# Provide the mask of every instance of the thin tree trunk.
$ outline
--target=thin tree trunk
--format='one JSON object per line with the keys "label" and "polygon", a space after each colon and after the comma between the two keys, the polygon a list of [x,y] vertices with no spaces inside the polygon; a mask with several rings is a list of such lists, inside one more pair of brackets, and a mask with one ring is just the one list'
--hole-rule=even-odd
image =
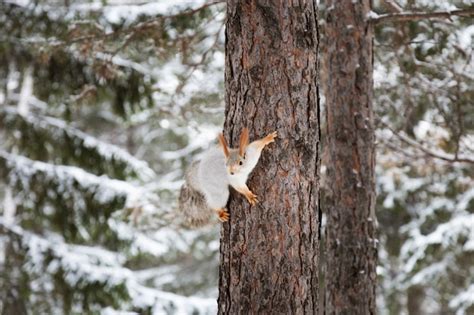
{"label": "thin tree trunk", "polygon": [[374,167],[375,163],[372,103],[373,72],[372,39],[372,30],[366,20],[370,9],[370,0],[348,1],[329,0],[327,5],[328,9],[326,25],[328,82],[327,89],[327,130],[330,161],[327,172],[329,191],[326,232],[326,255],[327,259],[326,278],[326,314],[375,314],[376,263],[375,216],[374,210],[375,200]]}
{"label": "thin tree trunk", "polygon": [[223,225],[221,232],[221,257],[218,306],[220,314],[315,314],[318,306],[319,159],[319,112],[317,71],[318,27],[316,1],[249,1],[229,0],[227,5],[226,52],[226,105],[225,134],[231,145],[236,148],[239,134],[243,127],[249,127],[251,140],[263,137],[274,130],[278,131],[277,141],[265,148],[259,163],[248,181],[249,188],[258,195],[260,202],[252,208],[243,197],[233,192],[229,203],[230,221]]}
{"label": "thin tree trunk", "polygon": [[422,308],[424,297],[425,299],[425,289],[422,285],[416,285],[409,288],[408,287],[407,294],[407,307],[408,315],[413,315],[422,314],[423,312],[423,308]]}

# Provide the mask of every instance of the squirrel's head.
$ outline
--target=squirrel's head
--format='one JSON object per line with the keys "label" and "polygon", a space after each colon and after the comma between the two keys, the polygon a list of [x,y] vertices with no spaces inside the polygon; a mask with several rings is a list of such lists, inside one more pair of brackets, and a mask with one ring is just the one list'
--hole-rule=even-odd
{"label": "squirrel's head", "polygon": [[249,132],[247,128],[244,128],[240,136],[239,147],[238,149],[230,149],[227,145],[226,141],[222,133],[219,136],[219,141],[226,159],[226,164],[227,172],[231,175],[238,174],[240,170],[245,163],[245,154],[249,141]]}

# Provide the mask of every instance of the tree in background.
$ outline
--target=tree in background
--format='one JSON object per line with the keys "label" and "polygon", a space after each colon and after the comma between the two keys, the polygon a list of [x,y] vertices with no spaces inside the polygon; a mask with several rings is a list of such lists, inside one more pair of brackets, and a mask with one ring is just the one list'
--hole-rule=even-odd
{"label": "tree in background", "polygon": [[[472,123],[473,119],[472,96],[472,27],[470,23],[474,10],[466,1],[385,1],[375,2],[374,11],[365,15],[366,29],[375,24],[375,88],[374,101],[378,159],[376,167],[378,195],[377,204],[381,247],[380,255],[378,309],[381,314],[457,313],[466,314],[471,312],[474,304],[472,297],[473,280],[471,276],[472,242],[471,216],[473,195],[471,190],[472,182]],[[355,72],[342,68],[340,77],[327,69],[339,68],[345,51],[357,51],[357,43],[350,43],[352,33],[360,40],[365,30],[354,32],[355,23],[339,23],[340,19],[328,18],[328,23],[323,25],[323,56],[336,58],[323,63],[322,81],[325,85],[326,109],[332,116],[334,97],[345,98],[346,89],[334,94],[334,84],[343,78],[355,75],[354,81],[360,80],[361,67]],[[332,130],[323,158],[328,169],[324,181],[328,187],[324,194],[323,205],[326,198],[332,204],[334,181],[334,160],[328,152],[341,147],[331,147],[331,140],[337,140],[339,135]],[[323,274],[331,276],[324,280],[329,283],[334,280],[332,270],[358,266],[361,259],[359,254],[342,264],[330,247],[322,254],[328,262]],[[348,220],[343,227],[337,225],[344,216],[331,220],[336,215],[330,206],[326,226],[328,237],[335,230],[351,231],[360,221]],[[349,3],[337,2],[333,6],[324,1],[323,11],[329,16],[340,7]],[[339,38],[343,48],[347,42],[348,49],[327,51],[336,46]],[[334,37],[334,24],[340,25],[341,38]],[[346,9],[340,16],[346,18],[354,12]],[[331,246],[333,238],[323,243],[322,248]],[[334,122],[330,116],[326,123],[330,129]],[[336,299],[339,306],[344,307],[344,299]],[[351,280],[344,283],[348,287],[358,282]],[[344,284],[338,282],[339,288],[344,290]],[[345,66],[350,68],[351,62],[345,62]],[[355,116],[353,123],[357,126],[358,121]],[[344,298],[351,294],[344,291]],[[348,304],[359,302],[353,299]],[[360,279],[354,272],[353,278]],[[347,165],[341,164],[340,170]],[[345,44],[343,38],[349,39]]]}
{"label": "tree in background", "polygon": [[327,5],[325,34],[326,38],[325,56],[326,72],[326,102],[327,148],[328,154],[327,169],[326,228],[325,311],[329,314],[374,314],[376,310],[375,300],[377,247],[376,238],[375,195],[375,151],[372,101],[373,71],[372,42],[373,38],[372,27],[367,22],[367,17],[371,9],[370,0],[360,1],[328,1]]}
{"label": "tree in background", "polygon": [[474,102],[473,16],[474,10],[470,1],[413,1],[384,1],[373,17],[377,23],[375,30],[375,93],[374,97],[377,132],[377,172],[379,235],[380,244],[379,265],[380,293],[380,314],[420,313],[443,314],[471,314],[474,310],[473,244],[474,180],[473,166],[474,160]]}
{"label": "tree in background", "polygon": [[132,5],[103,2],[11,1],[0,3],[1,38],[0,49],[0,197],[2,201],[0,227],[1,243],[0,312],[4,314],[21,314],[30,310],[47,314],[93,313],[126,310],[142,313],[213,313],[217,307],[214,299],[184,297],[191,295],[211,297],[216,295],[218,246],[215,237],[217,230],[183,231],[172,211],[177,189],[181,183],[183,166],[216,134],[223,117],[221,92],[222,76],[223,55],[220,51],[224,13],[215,3],[144,3]]}
{"label": "tree in background", "polygon": [[313,1],[292,2],[288,1],[227,1],[226,43],[226,120],[224,126],[225,134],[233,146],[237,147],[239,132],[245,127],[249,128],[251,138],[259,138],[274,130],[278,131],[278,138],[264,152],[248,183],[249,187],[258,195],[260,203],[252,207],[242,198],[232,194],[229,205],[230,219],[221,230],[221,248],[219,290],[219,314],[283,314],[316,313],[318,309],[318,260],[319,154],[319,114],[317,73],[318,67],[317,53],[319,41],[318,36],[317,9]]}

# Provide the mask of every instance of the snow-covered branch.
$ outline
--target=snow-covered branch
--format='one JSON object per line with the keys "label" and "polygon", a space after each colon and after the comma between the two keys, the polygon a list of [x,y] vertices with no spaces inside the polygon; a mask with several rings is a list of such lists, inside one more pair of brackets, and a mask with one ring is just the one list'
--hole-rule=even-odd
{"label": "snow-covered branch", "polygon": [[[212,314],[216,312],[216,301],[212,299],[190,297],[190,298],[144,286],[138,282],[133,270],[123,266],[125,258],[122,254],[109,251],[102,248],[68,244],[63,242],[60,236],[45,238],[27,231],[19,227],[6,224],[0,218],[0,234],[8,234],[19,241],[26,254],[27,260],[26,264],[28,272],[33,274],[44,281],[51,281],[53,285],[71,287],[78,291],[83,290],[98,290],[105,294],[101,287],[108,287],[109,294],[125,294],[129,302],[123,303],[122,307],[127,307],[131,309],[150,310],[152,314],[168,314],[172,312],[176,314]],[[87,307],[98,307],[102,303],[100,299],[91,298]]]}
{"label": "snow-covered branch", "polygon": [[[146,181],[153,179],[157,176],[152,169],[150,169],[147,163],[136,158],[124,150],[116,146],[99,140],[75,128],[68,125],[63,121],[49,117],[38,116],[33,114],[21,115],[14,109],[6,108],[0,110],[0,119],[6,127],[7,133],[14,133],[15,136],[22,135],[22,141],[16,143],[23,145],[19,150],[26,151],[31,147],[34,150],[38,149],[36,146],[38,141],[42,143],[43,159],[47,158],[46,148],[54,151],[55,160],[59,157],[64,157],[61,162],[65,164],[69,163],[80,166],[88,170],[97,174],[109,174],[110,176],[123,179],[127,177],[138,177]],[[32,135],[42,138],[33,139]],[[46,143],[51,144],[47,147],[45,145]]]}
{"label": "snow-covered branch", "polygon": [[369,21],[374,24],[389,22],[406,22],[427,19],[450,19],[455,16],[466,17],[474,16],[474,8],[469,8],[467,9],[461,9],[446,11],[424,12],[409,12],[391,13],[379,15],[373,14],[370,16]]}
{"label": "snow-covered branch", "polygon": [[142,190],[123,181],[110,179],[104,176],[96,176],[76,167],[55,165],[31,160],[21,156],[16,156],[0,150],[0,177],[6,184],[12,188],[15,203],[21,210],[22,216],[17,215],[15,220],[26,221],[32,226],[36,226],[64,232],[69,240],[82,241],[96,241],[100,243],[103,238],[101,232],[108,228],[107,219],[113,213],[119,210],[142,206],[136,202],[144,203],[146,199]]}
{"label": "snow-covered branch", "polygon": [[467,156],[459,154],[450,154],[434,149],[429,148],[425,146],[401,132],[394,131],[388,124],[381,120],[379,120],[382,125],[389,129],[392,133],[394,135],[401,140],[401,141],[422,152],[426,155],[431,157],[449,162],[456,163],[454,162],[467,163],[474,164],[474,158]]}

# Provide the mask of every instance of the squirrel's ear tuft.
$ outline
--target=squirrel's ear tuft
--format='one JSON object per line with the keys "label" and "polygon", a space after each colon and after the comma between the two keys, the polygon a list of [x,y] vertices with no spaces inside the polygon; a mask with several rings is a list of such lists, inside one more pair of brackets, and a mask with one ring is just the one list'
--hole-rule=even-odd
{"label": "squirrel's ear tuft", "polygon": [[244,128],[242,131],[240,138],[239,147],[239,154],[242,158],[245,154],[245,152],[247,147],[249,143],[249,132],[248,128]]}
{"label": "squirrel's ear tuft", "polygon": [[223,150],[223,152],[226,158],[230,157],[229,156],[229,149],[227,145],[226,141],[223,134],[221,133],[220,133],[218,138],[219,140],[219,142]]}

